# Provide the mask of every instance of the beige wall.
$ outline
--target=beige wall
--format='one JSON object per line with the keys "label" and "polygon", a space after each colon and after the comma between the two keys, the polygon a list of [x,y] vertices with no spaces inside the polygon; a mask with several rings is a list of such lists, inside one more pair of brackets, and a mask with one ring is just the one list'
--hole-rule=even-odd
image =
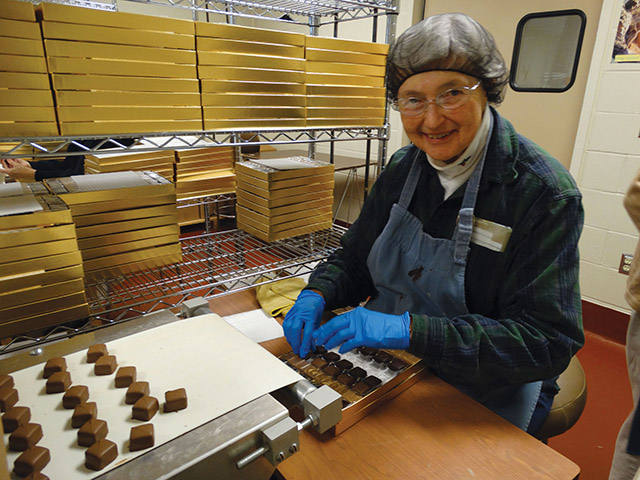
{"label": "beige wall", "polygon": [[585,228],[580,242],[581,258],[581,286],[583,298],[599,304],[623,311],[630,311],[623,295],[627,276],[617,273],[622,253],[633,253],[638,239],[638,232],[623,208],[623,196],[640,166],[640,64],[611,64],[610,59],[622,2],[618,0],[605,0],[586,91],[583,110],[576,140],[571,170],[584,196],[585,216]]}
{"label": "beige wall", "polygon": [[590,63],[591,51],[595,38],[602,0],[539,0],[535,2],[516,2],[510,0],[473,1],[471,0],[426,0],[425,17],[439,13],[462,12],[471,16],[484,26],[494,37],[498,47],[510,68],[517,25],[522,17],[529,13],[578,8],[587,14],[587,23],[584,41],[575,84],[565,93],[535,93],[515,92],[509,88],[504,102],[499,108],[499,112],[512,123],[520,133],[542,146],[565,165],[569,167],[575,137]]}

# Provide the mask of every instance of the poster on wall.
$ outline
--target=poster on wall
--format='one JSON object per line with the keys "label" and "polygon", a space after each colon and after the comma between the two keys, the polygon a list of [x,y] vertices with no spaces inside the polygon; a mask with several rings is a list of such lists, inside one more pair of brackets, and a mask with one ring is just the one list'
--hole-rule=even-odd
{"label": "poster on wall", "polygon": [[640,63],[640,0],[623,0],[620,17],[612,54],[612,63],[620,63],[635,62]]}

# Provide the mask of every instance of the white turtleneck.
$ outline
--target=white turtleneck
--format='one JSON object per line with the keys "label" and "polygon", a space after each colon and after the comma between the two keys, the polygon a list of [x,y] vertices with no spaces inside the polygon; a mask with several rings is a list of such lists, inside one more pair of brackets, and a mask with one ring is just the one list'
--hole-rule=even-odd
{"label": "white turtleneck", "polygon": [[428,161],[438,172],[439,179],[445,191],[444,199],[446,199],[468,180],[478,163],[484,150],[488,135],[490,124],[490,111],[488,103],[484,111],[482,121],[478,130],[472,141],[463,153],[453,163],[449,164],[432,158],[427,154]]}

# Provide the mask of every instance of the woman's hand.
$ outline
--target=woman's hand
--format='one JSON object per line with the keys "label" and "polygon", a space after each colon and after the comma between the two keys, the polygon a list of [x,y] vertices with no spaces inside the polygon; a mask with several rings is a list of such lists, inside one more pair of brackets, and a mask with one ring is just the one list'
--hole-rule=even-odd
{"label": "woman's hand", "polygon": [[15,180],[21,182],[35,182],[35,170],[30,166],[29,162],[20,158],[15,159],[4,159],[0,160],[0,173],[2,173],[9,176]]}

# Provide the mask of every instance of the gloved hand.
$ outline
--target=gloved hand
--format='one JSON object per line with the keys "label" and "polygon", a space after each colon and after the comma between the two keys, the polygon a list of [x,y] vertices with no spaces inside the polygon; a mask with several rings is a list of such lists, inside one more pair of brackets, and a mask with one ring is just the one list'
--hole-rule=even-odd
{"label": "gloved hand", "polygon": [[309,290],[303,290],[298,296],[293,306],[286,315],[283,324],[283,329],[287,340],[291,346],[294,353],[303,358],[308,354],[310,349],[313,331],[319,326],[325,306],[325,299],[319,294]]}
{"label": "gloved hand", "polygon": [[358,307],[353,310],[335,317],[314,332],[314,340],[317,345],[324,345],[327,351],[342,343],[338,353],[343,353],[360,346],[395,349],[408,349],[410,338],[410,316],[407,311],[401,315],[391,315],[369,310],[363,307]]}

